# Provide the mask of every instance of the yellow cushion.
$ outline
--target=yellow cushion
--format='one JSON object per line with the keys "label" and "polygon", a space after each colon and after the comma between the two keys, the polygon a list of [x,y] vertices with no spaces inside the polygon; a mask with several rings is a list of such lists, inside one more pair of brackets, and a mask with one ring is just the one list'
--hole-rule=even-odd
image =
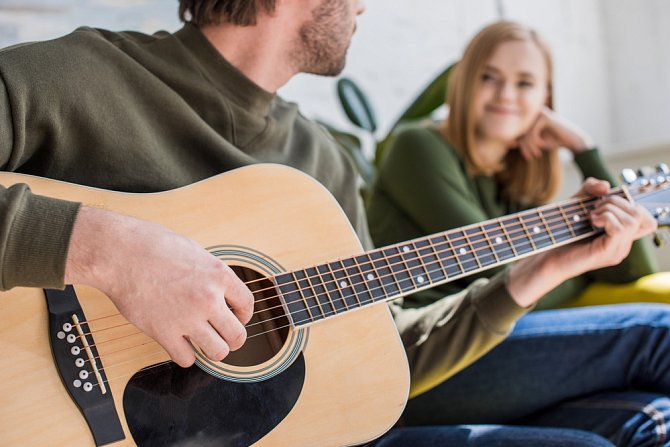
{"label": "yellow cushion", "polygon": [[584,292],[574,300],[563,305],[564,308],[571,307],[638,302],[653,302],[670,303],[670,272],[661,272],[645,276],[636,281],[623,284],[595,283],[588,286]]}

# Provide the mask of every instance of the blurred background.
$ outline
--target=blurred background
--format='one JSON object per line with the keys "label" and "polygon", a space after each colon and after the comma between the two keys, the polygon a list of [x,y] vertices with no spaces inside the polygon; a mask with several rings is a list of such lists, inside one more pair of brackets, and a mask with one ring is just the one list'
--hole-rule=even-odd
{"label": "blurred background", "polygon": [[[365,93],[374,109],[378,124],[376,135],[362,134],[345,117],[335,92],[336,79],[299,75],[279,92],[284,98],[300,103],[303,114],[360,135],[370,152],[373,140],[386,134],[399,115],[434,76],[459,58],[467,41],[485,24],[503,18],[518,20],[534,27],[544,35],[552,47],[555,60],[555,108],[592,134],[613,170],[663,162],[670,164],[670,17],[670,0],[414,0],[366,0],[366,14],[359,18],[357,31],[348,55],[348,63],[343,75],[353,79]],[[177,18],[177,1],[155,0],[0,0],[0,47],[22,42],[54,38],[82,25],[118,30],[132,29],[150,33],[160,29],[175,31],[181,26]],[[576,174],[566,162],[568,173],[566,195],[577,182]],[[666,248],[661,256],[665,265],[670,265],[670,249]]]}

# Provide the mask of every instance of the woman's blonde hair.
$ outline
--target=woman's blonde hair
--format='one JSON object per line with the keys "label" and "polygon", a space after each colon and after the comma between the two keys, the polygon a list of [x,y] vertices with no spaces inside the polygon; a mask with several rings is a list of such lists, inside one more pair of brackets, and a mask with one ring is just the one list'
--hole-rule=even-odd
{"label": "woman's blonde hair", "polygon": [[475,114],[473,96],[479,85],[486,65],[500,44],[510,41],[528,41],[536,44],[544,56],[547,65],[548,81],[548,93],[547,106],[552,107],[552,59],[550,49],[537,32],[519,23],[508,21],[500,21],[483,28],[469,43],[462,58],[457,65],[449,80],[446,102],[449,107],[448,117],[441,130],[445,137],[463,156],[469,172],[473,174],[494,173],[502,186],[502,193],[507,198],[525,203],[542,203],[552,199],[560,186],[562,175],[558,151],[543,151],[541,157],[528,161],[524,159],[519,151],[509,151],[501,163],[495,166],[487,165],[475,147]]}

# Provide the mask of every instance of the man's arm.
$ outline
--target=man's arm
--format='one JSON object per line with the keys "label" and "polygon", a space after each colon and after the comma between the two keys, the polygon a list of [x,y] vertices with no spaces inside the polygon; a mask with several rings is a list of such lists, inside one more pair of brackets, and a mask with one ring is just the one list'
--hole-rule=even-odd
{"label": "man's arm", "polygon": [[[522,306],[530,306],[546,293],[567,279],[577,276],[585,272],[600,268],[619,264],[628,254],[634,241],[656,230],[656,223],[650,214],[642,207],[629,202],[619,197],[614,196],[600,201],[592,212],[590,217],[593,225],[604,230],[603,234],[593,239],[583,242],[568,245],[522,260],[510,268],[509,275],[508,290],[516,302]],[[609,183],[589,177],[585,182],[581,193],[597,196],[603,196],[609,191]]]}
{"label": "man's arm", "polygon": [[65,268],[65,283],[89,285],[105,293],[128,320],[163,346],[175,362],[184,367],[194,364],[195,356],[189,340],[199,346],[209,358],[216,361],[221,360],[231,351],[240,348],[246,339],[245,324],[251,319],[253,308],[253,295],[229,267],[187,237],[179,235],[160,225],[139,220],[121,214],[94,208],[82,207],[76,219],[71,238]]}

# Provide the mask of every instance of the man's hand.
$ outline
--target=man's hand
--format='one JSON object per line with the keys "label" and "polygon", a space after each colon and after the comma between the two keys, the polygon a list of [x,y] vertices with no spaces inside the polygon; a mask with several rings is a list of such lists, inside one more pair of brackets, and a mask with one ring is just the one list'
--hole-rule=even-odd
{"label": "man's hand", "polygon": [[[528,306],[536,302],[545,294],[566,280],[591,270],[616,265],[623,261],[628,254],[634,241],[656,230],[656,223],[652,216],[642,206],[631,203],[620,197],[612,196],[598,201],[590,216],[592,224],[603,229],[605,233],[587,241],[571,244],[520,261],[510,269],[509,276],[508,289],[513,298],[522,306]],[[589,178],[584,183],[578,195],[588,195],[599,197],[606,195],[610,189],[607,182]]]}
{"label": "man's hand", "polygon": [[201,348],[211,360],[220,361],[232,350],[238,349],[246,340],[245,324],[251,319],[254,303],[252,294],[232,270],[189,238],[179,235],[162,226],[104,210],[82,207],[75,223],[66,264],[65,283],[91,285],[106,294],[128,320],[163,346],[174,361],[184,368],[194,364],[195,355],[189,340]]}

